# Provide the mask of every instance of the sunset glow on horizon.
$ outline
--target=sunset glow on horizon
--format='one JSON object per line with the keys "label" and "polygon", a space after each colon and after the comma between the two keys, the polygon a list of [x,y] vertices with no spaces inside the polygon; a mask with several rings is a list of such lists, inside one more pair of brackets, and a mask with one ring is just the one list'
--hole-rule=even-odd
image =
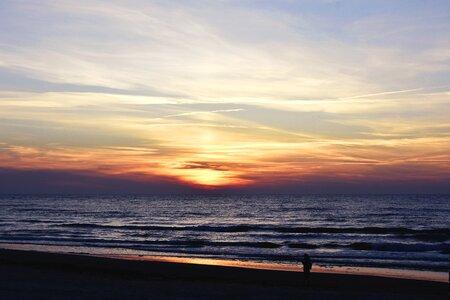
{"label": "sunset glow on horizon", "polygon": [[401,182],[403,193],[420,182],[425,192],[450,182],[450,6],[448,1],[226,1],[68,1],[3,1],[0,12],[0,136],[0,169],[22,173],[37,171],[60,172],[123,179],[146,184],[162,182],[209,190],[228,188],[300,186],[299,193],[305,186],[325,183],[371,186],[372,192],[385,182]]}

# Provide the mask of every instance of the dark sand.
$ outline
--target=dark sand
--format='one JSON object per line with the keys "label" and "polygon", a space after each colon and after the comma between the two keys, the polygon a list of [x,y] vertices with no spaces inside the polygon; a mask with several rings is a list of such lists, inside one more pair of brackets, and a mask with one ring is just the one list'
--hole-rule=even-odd
{"label": "dark sand", "polygon": [[331,274],[320,273],[312,274],[312,284],[309,288],[302,286],[302,273],[294,272],[250,269],[231,267],[197,265],[177,263],[126,260],[87,256],[0,249],[0,299],[213,299],[385,299],[448,299],[448,284],[436,282],[357,275]]}

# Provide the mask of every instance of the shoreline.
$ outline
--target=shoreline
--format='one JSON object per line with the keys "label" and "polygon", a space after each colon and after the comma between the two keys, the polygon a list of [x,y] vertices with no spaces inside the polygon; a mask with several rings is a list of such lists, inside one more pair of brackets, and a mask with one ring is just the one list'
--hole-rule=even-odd
{"label": "shoreline", "polygon": [[[174,256],[162,254],[155,255],[129,254],[121,254],[77,252],[73,247],[46,245],[24,244],[10,244],[4,243],[0,245],[0,251],[3,249],[9,250],[30,251],[79,255],[126,260],[147,261],[175,263],[194,264],[216,266],[223,266],[244,268],[279,271],[302,272],[301,262],[300,265],[276,263],[268,263],[237,260],[231,260],[215,258],[203,258],[184,256]],[[408,279],[439,282],[448,282],[449,276],[447,272],[426,271],[406,269],[363,267],[337,266],[321,266],[314,263],[313,269],[313,273],[341,274],[354,275],[358,276],[362,275],[402,279]]]}
{"label": "shoreline", "polygon": [[[262,270],[282,271],[293,272],[302,272],[302,267],[299,265],[272,263],[265,263],[244,261],[202,258],[183,257],[156,255],[119,255],[94,255],[92,256],[115,258],[119,259],[143,261],[168,262],[217,266],[222,266],[244,268]],[[439,282],[448,282],[448,274],[441,272],[397,269],[358,267],[326,267],[315,265],[313,267],[313,273],[338,274],[343,274],[359,276],[371,276],[398,279],[406,279]]]}
{"label": "shoreline", "polygon": [[[91,292],[102,293],[98,298],[108,298],[111,288],[123,287],[119,290],[127,298],[129,291],[125,286],[134,285],[137,299],[146,294],[149,289],[158,294],[158,298],[214,298],[225,299],[236,296],[232,293],[238,293],[243,297],[248,294],[254,296],[260,294],[268,299],[282,298],[293,299],[299,295],[318,295],[317,299],[333,298],[338,299],[352,297],[368,299],[373,296],[379,299],[440,299],[448,293],[448,283],[419,280],[391,278],[363,275],[327,273],[312,273],[312,285],[308,287],[302,286],[302,272],[255,269],[232,266],[191,264],[178,262],[121,259],[117,258],[30,251],[0,249],[0,298],[9,299],[19,299],[22,294],[33,295],[55,288],[59,291],[50,292],[50,296],[67,292],[77,287],[81,296],[89,298]],[[24,286],[31,287],[27,292],[22,290]]]}

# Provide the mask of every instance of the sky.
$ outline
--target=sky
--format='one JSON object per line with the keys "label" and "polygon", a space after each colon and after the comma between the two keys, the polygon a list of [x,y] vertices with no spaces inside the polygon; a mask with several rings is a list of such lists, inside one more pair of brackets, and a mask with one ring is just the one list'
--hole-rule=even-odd
{"label": "sky", "polygon": [[379,0],[371,1],[310,0],[248,1],[219,0],[213,1],[83,0],[0,0],[0,173],[0,193],[186,193],[206,191],[238,193],[450,193],[450,1]]}

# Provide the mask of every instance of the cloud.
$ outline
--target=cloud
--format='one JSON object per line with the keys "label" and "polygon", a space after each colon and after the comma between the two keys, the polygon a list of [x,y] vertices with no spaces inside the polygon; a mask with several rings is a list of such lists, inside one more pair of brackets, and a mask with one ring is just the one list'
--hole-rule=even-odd
{"label": "cloud", "polygon": [[116,176],[112,175],[107,176],[93,172],[86,172],[67,170],[23,170],[0,168],[0,180],[2,184],[0,188],[0,194],[129,194],[183,194],[196,192],[196,190],[171,178],[167,178],[147,175],[138,179],[135,177]]}
{"label": "cloud", "polygon": [[[0,94],[0,167],[25,171],[46,169],[50,172],[92,172],[100,176],[153,176],[167,178],[197,186],[256,187],[273,182],[281,186],[319,179],[331,185],[359,179],[369,182],[382,182],[381,174],[390,174],[391,180],[415,182],[423,178],[431,182],[448,178],[448,126],[449,84],[448,3],[438,1],[435,6],[414,2],[306,1],[96,1],[66,1],[4,1],[0,14]],[[338,177],[335,181],[326,174]]]}
{"label": "cloud", "polygon": [[23,170],[0,168],[0,181],[4,184],[0,185],[0,194],[128,194],[164,195],[185,194],[203,194],[207,193],[218,194],[230,194],[243,193],[258,194],[271,193],[282,194],[313,193],[317,194],[340,193],[346,194],[391,193],[405,192],[410,193],[450,193],[446,180],[426,180],[422,179],[392,180],[387,177],[371,180],[357,180],[333,176],[311,176],[303,179],[293,178],[289,181],[277,182],[263,182],[251,185],[226,187],[214,189],[200,189],[178,182],[172,178],[153,176],[123,176],[98,174],[94,172],[85,172],[66,170],[62,171],[52,170]]}

